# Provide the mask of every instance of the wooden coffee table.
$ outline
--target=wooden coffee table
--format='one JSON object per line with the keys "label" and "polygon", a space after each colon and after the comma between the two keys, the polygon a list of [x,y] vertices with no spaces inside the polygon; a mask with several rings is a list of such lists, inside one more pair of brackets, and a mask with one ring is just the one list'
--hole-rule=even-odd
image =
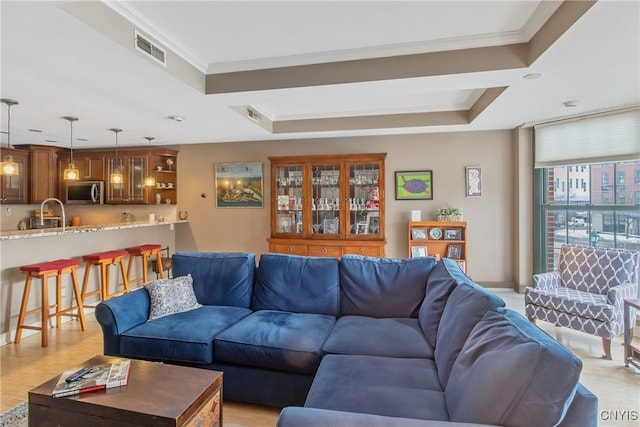
{"label": "wooden coffee table", "polygon": [[[57,376],[28,392],[29,410],[29,427],[63,426],[70,427],[102,426],[170,426],[174,427],[211,426],[222,426],[222,372],[136,360],[132,360],[127,386],[85,393],[73,396],[53,398],[51,393],[60,376]],[[86,366],[113,362],[121,359],[116,357],[98,356],[86,361],[81,365]]]}

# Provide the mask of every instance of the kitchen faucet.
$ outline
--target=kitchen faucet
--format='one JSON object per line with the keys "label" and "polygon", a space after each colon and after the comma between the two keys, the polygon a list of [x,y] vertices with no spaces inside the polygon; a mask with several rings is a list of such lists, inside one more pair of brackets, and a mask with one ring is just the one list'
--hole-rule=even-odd
{"label": "kitchen faucet", "polygon": [[65,210],[62,201],[56,198],[47,198],[42,202],[40,210],[40,225],[44,225],[44,217],[43,213],[44,205],[49,201],[55,201],[60,204],[62,212],[62,229],[63,233],[65,231],[66,221]]}

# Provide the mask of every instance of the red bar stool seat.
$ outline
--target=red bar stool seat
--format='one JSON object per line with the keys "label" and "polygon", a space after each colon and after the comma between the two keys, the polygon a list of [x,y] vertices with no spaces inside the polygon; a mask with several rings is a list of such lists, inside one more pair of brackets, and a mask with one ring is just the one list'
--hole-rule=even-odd
{"label": "red bar stool seat", "polygon": [[[124,260],[128,253],[126,250],[115,250],[97,253],[87,254],[82,257],[85,262],[85,269],[82,288],[82,300],[85,301],[88,296],[99,294],[102,302],[114,296],[123,294],[129,292],[128,279],[125,271]],[[110,274],[108,266],[115,263],[119,264],[121,276],[123,281],[123,289],[118,292],[116,283],[116,291],[112,293],[109,292]],[[89,292],[87,290],[90,273],[93,266],[98,266],[100,269],[100,285],[99,289]],[[95,305],[90,305],[84,304],[84,307],[95,307]]]}
{"label": "red bar stool seat", "polygon": [[[76,270],[80,264],[79,260],[62,259],[54,261],[21,266],[19,270],[26,274],[26,279],[14,344],[20,344],[22,329],[41,330],[41,347],[48,347],[48,335],[47,326],[49,318],[56,317],[56,328],[61,328],[60,317],[64,316],[79,317],[82,331],[85,331],[85,319],[82,307],[82,296],[78,284]],[[62,310],[62,278],[63,274],[71,274],[73,289],[77,305]],[[27,310],[28,302],[33,278],[41,278],[41,305],[38,309]],[[55,304],[49,304],[48,297],[48,278],[56,276],[56,299]],[[41,327],[24,325],[25,317],[36,313],[41,313]],[[76,309],[78,313],[70,313]],[[55,311],[51,312],[52,307]]]}
{"label": "red bar stool seat", "polygon": [[[160,252],[161,245],[157,244],[145,244],[124,249],[129,253],[129,260],[127,270],[127,278],[130,283],[136,283],[141,281],[145,284],[147,281],[147,270],[148,260],[152,255],[156,255],[156,268],[160,279],[164,278],[164,275]],[[142,278],[131,279],[130,275],[135,257],[142,257]]]}

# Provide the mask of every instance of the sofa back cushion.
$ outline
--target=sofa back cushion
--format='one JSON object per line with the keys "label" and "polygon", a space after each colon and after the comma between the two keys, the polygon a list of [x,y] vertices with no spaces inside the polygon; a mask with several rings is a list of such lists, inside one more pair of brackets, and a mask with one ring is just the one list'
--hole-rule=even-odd
{"label": "sofa back cushion", "polygon": [[558,263],[558,271],[561,277],[561,282],[563,286],[581,291],[606,295],[610,288],[627,282],[638,283],[637,275],[640,253],[631,251],[566,245],[561,245],[560,256]]}
{"label": "sofa back cushion", "polygon": [[334,258],[313,257],[268,253],[261,256],[258,268],[253,305],[254,310],[275,310],[302,313],[324,314],[337,316],[339,304],[339,261]]}
{"label": "sofa back cushion", "polygon": [[374,258],[354,255],[344,255],[340,261],[340,280],[341,292],[340,315],[354,315],[378,318],[403,318],[417,317],[418,311],[424,297],[427,279],[436,263],[434,258],[430,257],[407,259]]}
{"label": "sofa back cushion", "polygon": [[501,312],[488,312],[472,331],[455,364],[445,391],[446,404],[452,421],[515,426],[556,426],[563,418],[574,396],[583,364],[576,356],[518,313],[506,309]]}
{"label": "sofa back cushion", "polygon": [[[489,311],[495,310],[505,305],[502,299],[473,282],[456,266],[452,265],[448,270],[457,283],[446,302],[437,330],[434,357],[437,366],[438,374],[442,388],[445,388],[454,364],[471,331],[484,316]],[[455,263],[445,258],[444,262]]]}
{"label": "sofa back cushion", "polygon": [[[435,348],[437,331],[447,300],[457,285],[459,277],[455,273],[460,270],[457,265],[452,261],[445,258],[435,266],[427,281],[425,297],[421,305],[419,312],[419,320],[423,333],[431,345]],[[450,273],[449,269],[454,272],[455,277]]]}
{"label": "sofa back cushion", "polygon": [[172,255],[172,270],[174,277],[191,275],[193,279],[193,287],[198,303],[205,305],[218,305],[250,308],[255,272],[255,255],[251,253],[207,252],[182,252]]}

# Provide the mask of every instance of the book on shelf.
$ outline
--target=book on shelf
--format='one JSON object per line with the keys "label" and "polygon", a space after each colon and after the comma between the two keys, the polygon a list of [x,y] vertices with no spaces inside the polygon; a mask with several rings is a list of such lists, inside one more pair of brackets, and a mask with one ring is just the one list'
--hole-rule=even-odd
{"label": "book on shelf", "polygon": [[78,372],[84,367],[77,367],[73,369],[65,370],[61,375],[52,393],[52,397],[60,397],[74,395],[87,392],[112,388],[127,385],[129,377],[130,360],[122,360],[117,362],[97,365],[93,366],[89,366],[87,371],[77,379],[73,381],[67,379]]}

